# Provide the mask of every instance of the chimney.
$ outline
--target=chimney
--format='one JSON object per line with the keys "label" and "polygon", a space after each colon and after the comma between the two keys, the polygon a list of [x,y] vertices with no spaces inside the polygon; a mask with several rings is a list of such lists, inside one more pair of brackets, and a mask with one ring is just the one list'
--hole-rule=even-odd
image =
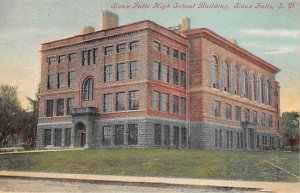
{"label": "chimney", "polygon": [[238,41],[234,38],[227,40],[236,45],[238,45],[237,42]]}
{"label": "chimney", "polygon": [[100,19],[101,21],[100,26],[100,30],[103,30],[116,27],[118,26],[118,22],[119,18],[118,15],[109,11],[104,11],[101,13],[101,17]]}
{"label": "chimney", "polygon": [[80,33],[82,35],[94,32],[95,31],[94,27],[90,26],[85,26],[81,28]]}
{"label": "chimney", "polygon": [[184,17],[183,19],[182,17],[180,28],[181,32],[185,31],[189,31],[190,29],[190,18],[188,17]]}

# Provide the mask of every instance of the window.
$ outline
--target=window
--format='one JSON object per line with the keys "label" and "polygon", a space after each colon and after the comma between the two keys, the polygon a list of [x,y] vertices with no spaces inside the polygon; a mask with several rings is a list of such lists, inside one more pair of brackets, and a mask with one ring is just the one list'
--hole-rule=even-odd
{"label": "window", "polygon": [[227,61],[225,61],[227,60],[223,61],[222,66],[222,91],[229,92],[229,66]]}
{"label": "window", "polygon": [[125,110],[125,93],[123,92],[118,92],[120,93],[116,93],[116,111],[121,111]]}
{"label": "window", "polygon": [[179,57],[178,54],[179,56],[178,51],[179,50],[174,49],[172,49],[172,57],[177,58]]}
{"label": "window", "polygon": [[258,121],[259,125],[263,126],[261,125],[263,125],[262,122],[262,113],[259,113],[258,116]]}
{"label": "window", "polygon": [[162,47],[162,53],[166,55],[169,55],[169,47],[168,47],[164,45]]}
{"label": "window", "polygon": [[137,145],[138,143],[138,125],[136,124],[128,124],[128,145]]}
{"label": "window", "polygon": [[261,78],[259,77],[257,77],[256,86],[257,92],[256,90],[257,96],[256,97],[256,101],[259,102],[261,101],[262,94],[261,87]]}
{"label": "window", "polygon": [[235,119],[237,121],[241,121],[241,107],[237,106],[236,105],[235,112],[236,110],[235,116],[236,114]]}
{"label": "window", "polygon": [[160,67],[160,80],[166,82],[168,82],[168,66],[167,66],[163,64],[161,64]]}
{"label": "window", "polygon": [[113,46],[108,46],[104,48],[104,54],[107,55],[114,53],[113,52]]}
{"label": "window", "polygon": [[119,63],[121,64],[117,64],[117,73],[116,71],[117,75],[117,78],[116,76],[117,81],[124,80],[125,76],[124,77],[125,73],[125,66],[124,68],[125,64],[123,63]]}
{"label": "window", "polygon": [[219,145],[218,143],[219,147],[222,147],[222,130],[219,130]]}
{"label": "window", "polygon": [[103,97],[103,112],[111,112],[112,108],[111,110],[111,98],[112,94],[104,94]]}
{"label": "window", "polygon": [[179,146],[179,127],[173,127],[173,145],[175,146]]}
{"label": "window", "polygon": [[157,145],[161,145],[161,125],[157,124],[155,124],[154,127],[154,144]]}
{"label": "window", "polygon": [[157,51],[160,51],[160,44],[159,43],[154,41],[153,44],[153,49]]}
{"label": "window", "polygon": [[75,53],[70,53],[69,56],[69,60],[70,62],[75,60],[76,59],[76,55],[78,54]]}
{"label": "window", "polygon": [[53,89],[55,84],[54,77],[54,75],[48,75],[47,80],[47,90]]}
{"label": "window", "polygon": [[170,144],[170,126],[166,125],[164,125],[164,145],[169,146]]}
{"label": "window", "polygon": [[272,115],[269,115],[268,122],[268,127],[271,128],[273,127],[273,120]]}
{"label": "window", "polygon": [[215,147],[218,147],[218,141],[219,143],[218,136],[218,131],[219,130],[215,129]]}
{"label": "window", "polygon": [[52,117],[53,115],[53,106],[54,102],[53,104],[54,101],[52,100],[47,100],[46,103],[46,117]]}
{"label": "window", "polygon": [[250,76],[250,87],[249,85],[250,89],[249,95],[251,96],[249,96],[250,100],[255,100],[255,75],[252,73]]}
{"label": "window", "polygon": [[178,69],[174,68],[172,68],[172,83],[176,85],[178,85]]}
{"label": "window", "polygon": [[268,105],[272,104],[270,102],[270,95],[271,97],[270,92],[270,82],[268,79],[266,82],[266,90],[265,94],[266,96],[266,100],[265,100]]}
{"label": "window", "polygon": [[240,146],[240,134],[241,133],[237,132],[237,147],[239,150]]}
{"label": "window", "polygon": [[54,146],[61,146],[62,133],[62,129],[60,127],[59,129],[55,129],[54,132]]}
{"label": "window", "polygon": [[58,57],[58,63],[61,63],[65,61],[66,57],[65,55],[61,55],[59,56]]}
{"label": "window", "polygon": [[225,119],[230,120],[232,119],[232,109],[231,105],[226,103],[225,106],[224,112],[225,114]]}
{"label": "window", "polygon": [[242,75],[241,82],[242,80],[241,95],[242,97],[249,98],[248,87],[248,74],[246,69],[245,68],[242,72],[241,77]]}
{"label": "window", "polygon": [[67,101],[67,115],[70,115],[73,107],[74,107],[74,98],[68,98]]}
{"label": "window", "polygon": [[138,68],[137,63],[136,61],[132,61],[131,63],[130,61],[129,68],[129,79],[137,79],[138,72]]}
{"label": "window", "polygon": [[94,48],[93,51],[93,64],[96,64],[97,58],[97,50],[99,49]]}
{"label": "window", "polygon": [[221,117],[220,108],[220,102],[215,100],[213,102],[212,108],[213,106],[212,111],[213,115],[216,117]]}
{"label": "window", "polygon": [[233,131],[230,131],[230,147],[233,148]]}
{"label": "window", "polygon": [[96,62],[97,54],[97,50],[95,47],[94,49],[82,51],[82,63],[83,67],[85,65],[91,65],[92,63],[95,64]]}
{"label": "window", "polygon": [[117,47],[117,53],[120,53],[125,52],[126,48],[126,44],[124,43],[122,44],[118,44]]}
{"label": "window", "polygon": [[226,147],[229,148],[230,142],[230,136],[229,131],[226,131],[226,139],[227,137],[226,141],[227,143],[226,142]]}
{"label": "window", "polygon": [[167,112],[168,110],[168,94],[162,93],[160,95],[160,110],[164,112]]}
{"label": "window", "polygon": [[238,76],[238,70],[236,65],[234,65],[232,69],[232,86],[231,91],[232,89],[232,94],[237,95],[238,93],[238,83],[239,85]]}
{"label": "window", "polygon": [[66,128],[65,131],[65,139],[64,143],[65,141],[64,146],[66,146],[67,147],[71,145],[71,128]]}
{"label": "window", "polygon": [[172,105],[173,109],[172,107],[172,111],[174,114],[178,114],[179,113],[178,100],[178,96],[173,96],[172,99]]}
{"label": "window", "polygon": [[68,87],[73,87],[74,85],[75,76],[75,72],[74,71],[70,71],[69,73],[68,71]]}
{"label": "window", "polygon": [[185,87],[186,87],[186,76],[184,71],[180,71],[180,86]]}
{"label": "window", "polygon": [[139,109],[139,104],[138,95],[138,91],[130,91],[129,94],[129,110],[135,110]]}
{"label": "window", "polygon": [[50,65],[54,63],[56,59],[56,57],[48,57],[47,60],[48,65]]}
{"label": "window", "polygon": [[124,145],[124,125],[115,125],[115,145]]}
{"label": "window", "polygon": [[158,108],[159,106],[159,93],[156,91],[152,91],[151,104],[152,109],[156,110],[160,109]]}
{"label": "window", "polygon": [[156,80],[159,80],[159,63],[157,62],[153,62],[152,65],[152,78]]}
{"label": "window", "polygon": [[57,88],[61,88],[63,84],[63,77],[64,73],[58,73],[57,78]]}
{"label": "window", "polygon": [[108,65],[104,66],[104,82],[108,82],[112,81],[112,65]]}
{"label": "window", "polygon": [[210,71],[211,87],[213,88],[217,88],[218,76],[218,62],[216,57],[214,55],[212,58],[211,56],[210,63]]}
{"label": "window", "polygon": [[185,115],[186,113],[186,99],[184,97],[180,97],[180,113],[181,115]]}
{"label": "window", "polygon": [[245,118],[244,116],[246,122],[249,123],[250,121],[250,110],[246,108],[244,110],[244,114]]}
{"label": "window", "polygon": [[262,113],[262,126],[266,126],[265,117],[265,113]]}
{"label": "window", "polygon": [[56,116],[60,116],[64,115],[64,99],[58,99],[57,101]]}
{"label": "window", "polygon": [[83,84],[83,91],[82,89],[83,99],[84,101],[88,101],[93,100],[94,84],[94,80],[91,78],[89,78],[85,80]]}
{"label": "window", "polygon": [[138,48],[139,46],[139,41],[133,41],[135,42],[130,42],[129,46],[130,50],[134,50]]}
{"label": "window", "polygon": [[183,127],[182,129],[181,127],[181,132],[182,142],[182,146],[185,146],[183,147],[187,146],[187,128]]}
{"label": "window", "polygon": [[186,54],[182,52],[180,52],[180,60],[185,61],[186,61]]}
{"label": "window", "polygon": [[257,118],[257,111],[252,111],[252,115],[253,123],[256,124],[258,123]]}
{"label": "window", "polygon": [[103,131],[102,136],[102,145],[111,145],[111,126],[103,126],[103,130],[101,131]]}
{"label": "window", "polygon": [[44,132],[44,146],[48,146],[51,145],[51,129],[45,129]]}

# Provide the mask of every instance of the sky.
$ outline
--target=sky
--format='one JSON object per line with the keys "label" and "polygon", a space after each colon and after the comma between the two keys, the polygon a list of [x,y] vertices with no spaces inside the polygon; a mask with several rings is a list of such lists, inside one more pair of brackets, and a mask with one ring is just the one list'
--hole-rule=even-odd
{"label": "sky", "polygon": [[[119,15],[119,25],[130,23],[142,20],[151,20],[165,27],[177,26],[183,17],[190,17],[192,28],[206,27],[228,39],[237,38],[238,45],[282,70],[275,77],[280,82],[281,90],[281,112],[288,111],[300,111],[300,4],[299,0],[274,1],[262,0],[158,0],[153,1],[145,0],[28,0],[0,0],[0,84],[7,84],[18,87],[19,97],[23,106],[27,108],[28,104],[26,97],[34,97],[40,80],[40,44],[46,42],[80,34],[80,27],[90,25],[99,31],[101,10],[109,10]],[[201,5],[225,7],[226,8],[197,8]],[[113,8],[114,3],[124,7],[128,6],[131,8]],[[134,8],[134,2],[138,2],[139,8]],[[256,9],[257,3],[264,3]],[[271,2],[273,9],[267,4]],[[238,9],[234,7],[239,3]],[[283,8],[279,8],[282,2]],[[156,2],[158,6],[154,8]]]}

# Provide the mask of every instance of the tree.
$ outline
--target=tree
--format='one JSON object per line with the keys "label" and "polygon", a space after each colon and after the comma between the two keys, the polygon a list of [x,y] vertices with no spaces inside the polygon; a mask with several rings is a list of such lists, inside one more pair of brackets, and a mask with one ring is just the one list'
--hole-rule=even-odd
{"label": "tree", "polygon": [[10,138],[18,129],[22,128],[22,123],[24,110],[22,109],[19,101],[17,97],[17,87],[15,87],[7,85],[0,85],[0,146],[7,146],[8,142]]}
{"label": "tree", "polygon": [[284,112],[280,118],[280,132],[283,137],[284,137],[291,147],[292,151],[293,149],[293,138],[295,134],[299,133],[299,113],[297,112]]}
{"label": "tree", "polygon": [[27,97],[28,102],[29,100],[30,106],[29,112],[28,110],[26,113],[26,126],[24,132],[24,140],[29,147],[33,149],[35,144],[36,136],[36,131],[38,122],[39,106],[39,92],[37,92],[34,99]]}

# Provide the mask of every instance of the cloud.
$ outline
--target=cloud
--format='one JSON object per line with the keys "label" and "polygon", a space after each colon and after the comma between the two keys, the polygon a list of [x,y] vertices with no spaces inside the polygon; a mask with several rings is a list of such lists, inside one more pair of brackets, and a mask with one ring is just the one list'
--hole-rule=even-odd
{"label": "cloud", "polygon": [[254,36],[267,37],[279,37],[288,38],[292,38],[297,39],[295,38],[300,38],[300,35],[299,30],[293,29],[294,30],[276,29],[263,29],[255,28],[253,29],[244,29],[240,30],[240,32],[246,35]]}
{"label": "cloud", "polygon": [[249,42],[244,44],[243,47],[245,47],[249,49],[254,49],[265,54],[280,54],[295,53],[299,53],[300,51],[300,47],[296,45],[289,45],[287,44],[283,45],[267,44],[262,43],[264,42],[259,42],[257,41],[255,42]]}
{"label": "cloud", "polygon": [[277,47],[270,47],[269,50],[268,50],[263,53],[268,54],[281,54],[292,53],[298,51],[299,51],[299,47],[287,45],[283,46]]}

